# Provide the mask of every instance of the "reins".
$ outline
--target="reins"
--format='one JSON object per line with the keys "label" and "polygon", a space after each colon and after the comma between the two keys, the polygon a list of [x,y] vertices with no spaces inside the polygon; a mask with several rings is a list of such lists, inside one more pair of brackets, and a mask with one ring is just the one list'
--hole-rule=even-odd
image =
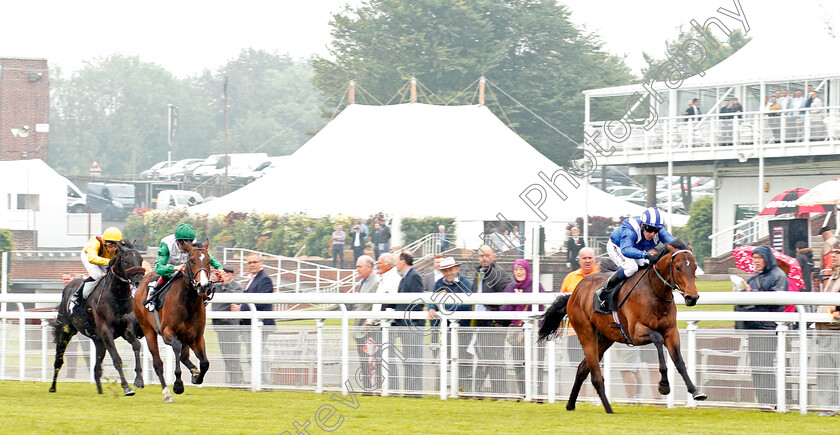
{"label": "reins", "polygon": [[[670,255],[668,267],[670,274],[668,282],[664,278],[656,268],[656,264],[652,264],[651,267],[659,279],[671,293],[676,289],[681,295],[686,296],[683,290],[679,288],[675,281],[674,264],[675,255],[682,253],[687,253],[692,255],[690,250],[682,249],[674,252]],[[670,299],[661,296],[654,291],[650,276],[648,278],[650,291],[659,299],[667,303],[673,302],[673,295]]]}

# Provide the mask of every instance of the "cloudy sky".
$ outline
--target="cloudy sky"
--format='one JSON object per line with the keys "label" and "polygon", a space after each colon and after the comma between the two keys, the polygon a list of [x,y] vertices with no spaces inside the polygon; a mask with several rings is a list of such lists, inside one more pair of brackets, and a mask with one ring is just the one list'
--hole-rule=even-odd
{"label": "cloudy sky", "polygon": [[[115,53],[140,56],[142,60],[157,63],[180,77],[196,74],[208,68],[212,69],[237,56],[242,48],[251,47],[286,53],[296,57],[307,57],[314,53],[325,55],[330,38],[328,22],[332,13],[341,11],[345,4],[359,5],[363,0],[264,0],[210,1],[180,0],[133,2],[90,0],[43,0],[39,2],[6,2],[0,29],[0,57],[28,57],[47,58],[52,66],[61,66],[66,72],[81,68],[84,61]],[[714,15],[719,6],[735,11],[733,0],[698,1],[647,0],[631,2],[619,1],[570,0],[565,2],[573,12],[573,21],[598,34],[612,53],[627,56],[627,62],[637,74],[643,65],[642,50],[662,57],[665,40],[676,36],[678,27],[694,19],[701,22]],[[821,24],[823,16],[840,23],[840,6],[834,6],[825,0],[781,1],[740,0],[753,34],[769,31],[793,31],[798,25],[807,26],[814,22]]]}

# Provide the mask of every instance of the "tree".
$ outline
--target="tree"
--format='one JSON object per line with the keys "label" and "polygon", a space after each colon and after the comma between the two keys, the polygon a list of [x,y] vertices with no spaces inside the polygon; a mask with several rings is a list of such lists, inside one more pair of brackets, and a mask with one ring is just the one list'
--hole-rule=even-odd
{"label": "tree", "polygon": [[699,199],[692,203],[689,221],[683,229],[689,243],[692,245],[695,258],[698,265],[702,265],[705,258],[711,255],[711,240],[707,237],[712,234],[713,206],[713,196],[708,196]]}
{"label": "tree", "polygon": [[[696,66],[702,71],[707,70],[729,57],[749,42],[751,38],[746,36],[738,29],[732,31],[727,41],[722,41],[709,31],[704,37],[693,27],[686,32],[681,26],[679,34],[675,40],[666,41],[666,59],[677,59],[677,54],[682,52],[684,43],[688,40],[693,38],[701,41],[706,51],[706,58],[704,62]],[[645,80],[653,79],[664,81],[665,77],[655,76],[665,59],[658,59],[647,53],[643,52],[643,57],[648,66],[642,70]],[[708,43],[706,38],[712,39],[718,42],[718,46]],[[667,74],[666,70],[661,74]]]}
{"label": "tree", "polygon": [[[570,22],[567,7],[545,0],[476,0],[470,1],[428,0],[416,2],[393,0],[368,0],[357,8],[348,8],[333,17],[330,52],[334,60],[317,56],[312,60],[315,71],[314,83],[326,95],[332,94],[352,79],[381,102],[386,102],[413,76],[440,98],[426,97],[429,102],[453,101],[462,104],[473,102],[471,96],[459,93],[482,74],[499,87],[488,93],[488,104],[501,119],[507,118],[522,137],[555,162],[566,167],[577,143],[582,141],[583,101],[581,90],[628,83],[634,78],[621,59],[604,52],[600,43],[593,35],[585,34]],[[571,142],[503,95],[500,88],[571,137]],[[341,96],[335,96],[330,107],[340,106]]]}

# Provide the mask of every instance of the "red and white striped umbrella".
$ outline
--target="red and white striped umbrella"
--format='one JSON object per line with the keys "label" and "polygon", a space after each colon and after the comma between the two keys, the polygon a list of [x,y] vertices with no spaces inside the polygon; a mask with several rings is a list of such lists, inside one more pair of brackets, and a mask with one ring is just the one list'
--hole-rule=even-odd
{"label": "red and white striped umbrella", "polygon": [[820,204],[806,205],[799,205],[796,201],[808,193],[808,190],[803,188],[797,188],[780,193],[775,196],[767,203],[765,207],[760,213],[760,215],[776,215],[790,213],[822,213],[833,210],[833,207]]}
{"label": "red and white striped umbrella", "polygon": [[[798,288],[804,288],[804,282],[801,267],[796,259],[785,254],[779,252],[771,248],[773,254],[783,271],[785,271],[789,279],[790,283]],[[737,268],[750,273],[755,273],[755,269],[751,257],[755,247],[750,245],[744,245],[732,251],[736,264]]]}

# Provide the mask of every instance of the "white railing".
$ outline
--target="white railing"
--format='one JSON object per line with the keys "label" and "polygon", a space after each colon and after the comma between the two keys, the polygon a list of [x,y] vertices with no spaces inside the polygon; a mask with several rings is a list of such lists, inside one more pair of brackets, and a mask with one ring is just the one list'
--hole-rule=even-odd
{"label": "white railing", "polygon": [[660,117],[649,130],[645,130],[643,122],[633,122],[630,136],[625,139],[623,128],[616,122],[611,123],[614,141],[604,134],[605,122],[591,122],[584,125],[589,134],[599,133],[596,140],[605,150],[615,146],[615,153],[606,158],[606,164],[635,163],[672,160],[677,161],[735,159],[745,160],[760,154],[766,157],[784,157],[794,155],[813,155],[836,154],[840,145],[840,106],[832,106],[797,110],[742,112],[735,114],[713,114],[694,116]]}
{"label": "white railing", "polygon": [[342,290],[349,291],[357,280],[355,269],[339,269],[305,261],[299,259],[239,248],[224,248],[223,263],[228,264],[238,264],[241,277],[247,277],[247,270],[246,257],[254,253],[259,254],[264,260],[263,267],[267,274],[273,278],[276,292],[315,292],[336,293]]}
{"label": "white railing", "polygon": [[[284,389],[317,391],[338,390],[350,395],[365,389],[384,396],[400,393],[434,395],[442,399],[465,396],[512,397],[553,402],[567,396],[581,350],[571,336],[541,344],[535,343],[535,321],[529,312],[456,312],[444,317],[437,327],[422,330],[392,326],[391,320],[426,319],[426,312],[280,311],[256,311],[254,305],[249,312],[208,312],[208,319],[251,319],[251,326],[216,326],[208,324],[206,335],[212,366],[206,382],[207,386],[249,387],[253,390]],[[828,387],[818,384],[820,351],[813,341],[838,337],[807,329],[807,322],[829,322],[829,315],[809,313],[800,305],[796,313],[725,312],[679,311],[678,319],[689,323],[681,332],[682,350],[690,376],[710,397],[710,406],[761,406],[754,400],[742,398],[745,391],[775,398],[772,402],[780,412],[796,408],[803,414],[818,407],[815,394]],[[58,303],[59,294],[0,294],[0,379],[47,382],[51,379],[53,351],[48,321],[55,318],[55,312],[25,311],[22,303]],[[692,406],[697,405],[673,379],[674,368],[669,368],[673,393],[663,398],[652,393],[658,380],[657,364],[649,360],[650,346],[630,348],[615,346],[603,358],[608,395],[614,400]],[[218,294],[213,303],[328,303],[335,304],[376,302],[384,303],[441,302],[439,294]],[[701,293],[699,304],[807,304],[840,305],[840,294],[766,293]],[[464,297],[472,304],[550,303],[555,294],[476,294]],[[777,321],[776,331],[697,328],[698,324],[715,320]],[[459,327],[457,319],[523,319],[523,327],[499,328]],[[623,393],[620,371],[638,371],[642,379],[635,389],[641,393],[641,399]],[[383,347],[381,354],[365,355],[355,338],[360,335]],[[266,326],[259,319],[312,319],[315,324]],[[60,381],[90,381],[90,364],[70,376],[66,367]],[[156,385],[147,349],[142,352],[146,385]],[[240,367],[241,383],[224,379],[233,371],[227,363],[234,361],[249,368],[247,372]],[[353,319],[384,318],[379,327],[351,327]],[[763,367],[750,366],[750,355],[758,353],[768,355],[772,366]],[[378,363],[387,375],[371,386],[368,368]],[[78,360],[93,351],[84,349],[67,352],[67,358],[75,361],[76,368],[82,365]],[[775,380],[774,386],[753,385],[754,375],[764,374]],[[411,334],[422,334],[430,344],[411,349]],[[476,383],[474,375],[485,370],[502,377]],[[239,352],[222,354],[216,348],[217,344],[235,344]],[[119,341],[127,370],[132,367],[129,347]],[[163,346],[168,374],[176,362],[168,347]],[[476,351],[469,352],[473,345],[497,356],[478,358]],[[642,362],[634,362],[621,352],[639,353]],[[752,340],[767,345],[763,350],[747,345]],[[337,319],[340,326],[327,326],[325,319]],[[788,322],[798,323],[799,330],[789,331]],[[238,344],[243,341],[250,349],[244,353]],[[415,369],[416,379],[405,374]],[[395,344],[398,336],[402,342],[399,350]],[[239,334],[236,341],[228,333]],[[104,376],[114,378],[113,370]]]}
{"label": "white railing", "polygon": [[[412,253],[415,262],[426,260],[441,252],[441,239],[438,233],[430,233],[400,249]],[[450,248],[455,247],[455,241],[452,239],[445,239],[449,242]]]}
{"label": "white railing", "polygon": [[754,217],[717,232],[707,237],[711,240],[711,256],[716,257],[731,251],[735,248],[735,235],[740,231],[744,236],[744,244],[753,244],[762,238],[768,236],[769,232],[768,221],[774,216],[762,215],[756,215]]}

